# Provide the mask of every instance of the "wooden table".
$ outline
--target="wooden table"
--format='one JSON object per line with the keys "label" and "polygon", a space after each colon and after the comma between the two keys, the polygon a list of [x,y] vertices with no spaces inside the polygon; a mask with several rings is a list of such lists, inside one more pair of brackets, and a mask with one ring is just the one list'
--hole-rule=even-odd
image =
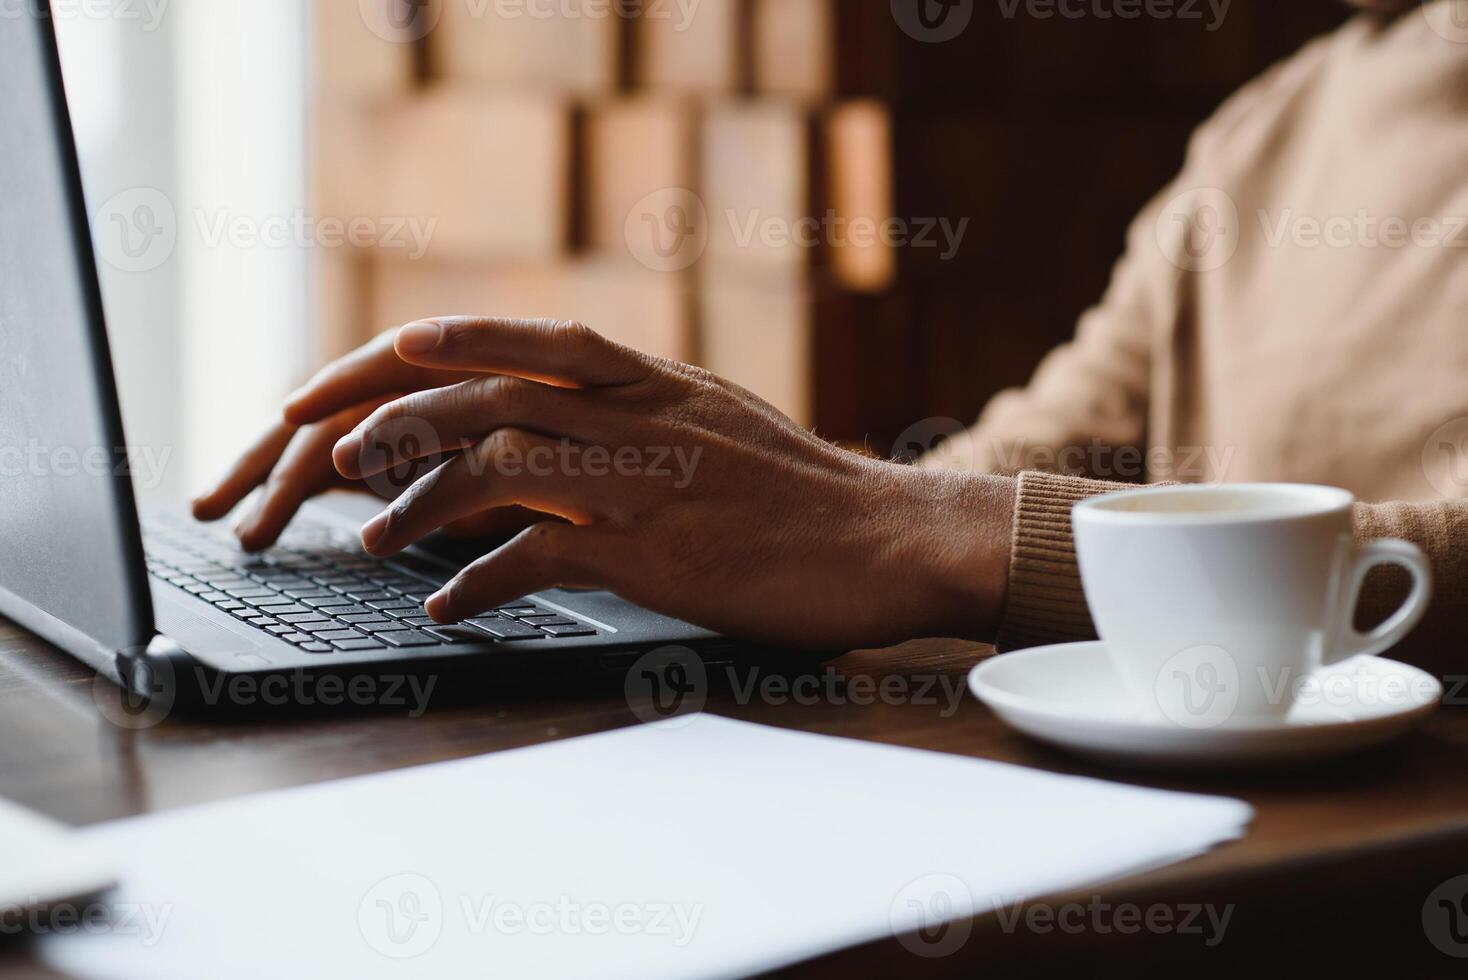
{"label": "wooden table", "polygon": [[[1150,776],[1105,769],[1046,749],[1012,733],[966,693],[951,707],[946,697],[989,649],[956,642],[926,641],[887,651],[853,653],[832,664],[845,690],[855,695],[886,679],[893,696],[868,703],[744,703],[731,691],[712,693],[707,710],[765,724],[1006,761],[1059,772],[1089,773],[1127,782],[1237,796],[1257,808],[1257,819],[1246,839],[1200,858],[1083,895],[1056,897],[1049,905],[1111,908],[1100,928],[1037,931],[987,915],[969,925],[967,939],[941,956],[916,955],[911,948],[933,951],[912,937],[872,944],[791,969],[791,976],[949,976],[1090,975],[1124,968],[1129,975],[1233,975],[1252,964],[1334,970],[1335,975],[1448,976],[1468,971],[1468,959],[1453,959],[1433,947],[1421,921],[1422,905],[1437,884],[1468,871],[1468,712],[1445,708],[1415,735],[1391,748],[1305,773],[1264,777]],[[91,673],[44,643],[0,620],[0,795],[77,825],[265,790],[535,744],[635,723],[620,689],[523,691],[433,708],[416,720],[401,712],[336,713],[211,723],[173,718],[141,731],[123,729],[107,721],[94,704]],[[1122,934],[1116,908],[1166,906],[1179,922],[1191,905],[1234,906],[1222,941],[1208,947],[1205,935],[1163,929]],[[23,941],[0,942],[0,975],[47,976],[30,958]],[[960,814],[933,813],[934,822],[962,819]]]}

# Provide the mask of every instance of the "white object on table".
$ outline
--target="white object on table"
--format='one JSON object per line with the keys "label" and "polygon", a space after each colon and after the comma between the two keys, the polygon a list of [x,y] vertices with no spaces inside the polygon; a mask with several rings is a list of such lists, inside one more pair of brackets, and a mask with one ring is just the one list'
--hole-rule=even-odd
{"label": "white object on table", "polygon": [[1286,767],[1328,760],[1378,746],[1404,735],[1437,709],[1444,689],[1435,677],[1413,666],[1376,656],[1358,656],[1297,679],[1294,703],[1285,719],[1234,718],[1212,711],[1158,718],[1146,712],[1125,687],[1103,642],[1091,641],[1037,647],[993,657],[976,666],[970,675],[970,688],[1006,723],[1032,737],[1069,750],[1119,764],[1152,767]]}
{"label": "white object on table", "polygon": [[68,901],[85,899],[109,888],[115,881],[115,866],[95,847],[70,828],[6,800],[0,799],[0,879],[0,925],[17,928],[26,925],[30,918],[27,911]]}
{"label": "white object on table", "polygon": [[[956,917],[1083,886],[1187,858],[1242,834],[1252,812],[1243,802],[1132,787],[968,758],[769,728],[703,714],[474,758],[282,791],[98,826],[86,835],[126,864],[118,901],[168,914],[162,936],[104,934],[55,937],[41,947],[46,962],[62,971],[95,978],[491,976],[685,978],[742,976],[771,970],[822,953],[934,924],[933,916]],[[950,944],[967,934],[961,925],[928,934]]]}

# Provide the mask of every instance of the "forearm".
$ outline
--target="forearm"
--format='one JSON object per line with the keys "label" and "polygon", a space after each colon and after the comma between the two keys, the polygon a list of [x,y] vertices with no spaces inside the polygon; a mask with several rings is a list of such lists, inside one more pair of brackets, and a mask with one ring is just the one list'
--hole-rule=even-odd
{"label": "forearm", "polygon": [[992,642],[1001,619],[1007,589],[1016,485],[1014,478],[959,472],[940,472],[893,466],[890,471],[901,477],[902,509],[890,511],[900,515],[890,539],[892,544],[883,559],[883,574],[904,597],[902,606],[921,611],[922,623],[913,623],[913,635],[946,636]]}

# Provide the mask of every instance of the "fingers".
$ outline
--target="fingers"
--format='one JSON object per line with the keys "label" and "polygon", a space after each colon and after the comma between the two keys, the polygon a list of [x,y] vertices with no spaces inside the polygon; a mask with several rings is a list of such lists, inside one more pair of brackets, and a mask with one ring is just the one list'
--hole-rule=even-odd
{"label": "fingers", "polygon": [[444,317],[407,324],[397,333],[396,351],[404,361],[425,367],[505,374],[566,386],[615,386],[637,383],[655,371],[659,360],[606,339],[580,323],[571,320]]}
{"label": "fingers", "polygon": [[520,430],[501,429],[454,459],[449,460],[415,484],[362,529],[363,547],[376,556],[392,555],[438,529],[491,508],[521,506],[545,514],[555,515],[583,525],[604,516],[606,507],[616,504],[623,484],[610,477],[596,481],[597,502],[588,500],[588,482],[571,475],[556,463],[563,443]]}
{"label": "fingers", "polygon": [[348,407],[394,392],[412,391],[456,383],[473,375],[462,372],[446,372],[403,362],[394,349],[395,332],[390,331],[328,365],[288,398],[284,410],[285,421],[298,425],[318,422]]}
{"label": "fingers", "polygon": [[346,484],[336,473],[331,461],[331,450],[340,436],[365,415],[381,405],[374,401],[345,410],[320,423],[300,429],[280,456],[251,511],[240,523],[236,530],[242,546],[249,551],[259,551],[271,546],[306,500],[330,487]]}
{"label": "fingers", "polygon": [[585,527],[553,523],[539,523],[529,527],[506,544],[466,567],[425,603],[428,614],[441,623],[449,623],[472,617],[523,596],[555,587],[616,587],[613,578],[617,569],[630,566],[630,544],[614,532],[601,527]]}
{"label": "fingers", "polygon": [[337,477],[329,462],[330,447],[336,434],[326,427],[309,426],[301,430],[283,454],[249,513],[235,529],[243,549],[253,552],[270,547],[279,537],[291,519],[306,500],[325,489]]}
{"label": "fingers", "polygon": [[332,453],[339,474],[354,479],[369,477],[408,461],[466,448],[499,428],[521,428],[588,441],[601,439],[611,434],[607,416],[610,406],[600,406],[591,411],[570,391],[502,375],[489,375],[444,388],[413,394],[379,408],[338,443]]}
{"label": "fingers", "polygon": [[488,510],[448,524],[443,529],[445,534],[454,539],[502,538],[521,531],[533,524],[547,519],[547,515],[534,512],[522,507],[515,506]]}
{"label": "fingers", "polygon": [[268,478],[298,429],[293,425],[281,423],[271,428],[265,435],[240,457],[233,467],[213,488],[198,496],[192,503],[193,516],[199,521],[215,521],[225,516],[246,496]]}

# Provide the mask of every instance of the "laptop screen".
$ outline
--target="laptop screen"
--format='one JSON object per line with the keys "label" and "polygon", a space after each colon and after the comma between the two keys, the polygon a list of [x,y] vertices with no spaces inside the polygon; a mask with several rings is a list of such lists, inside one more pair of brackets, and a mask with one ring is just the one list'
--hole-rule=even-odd
{"label": "laptop screen", "polygon": [[145,644],[154,632],[135,509],[74,145],[61,86],[55,38],[46,3],[30,3],[22,16],[0,18],[0,612],[80,656]]}

